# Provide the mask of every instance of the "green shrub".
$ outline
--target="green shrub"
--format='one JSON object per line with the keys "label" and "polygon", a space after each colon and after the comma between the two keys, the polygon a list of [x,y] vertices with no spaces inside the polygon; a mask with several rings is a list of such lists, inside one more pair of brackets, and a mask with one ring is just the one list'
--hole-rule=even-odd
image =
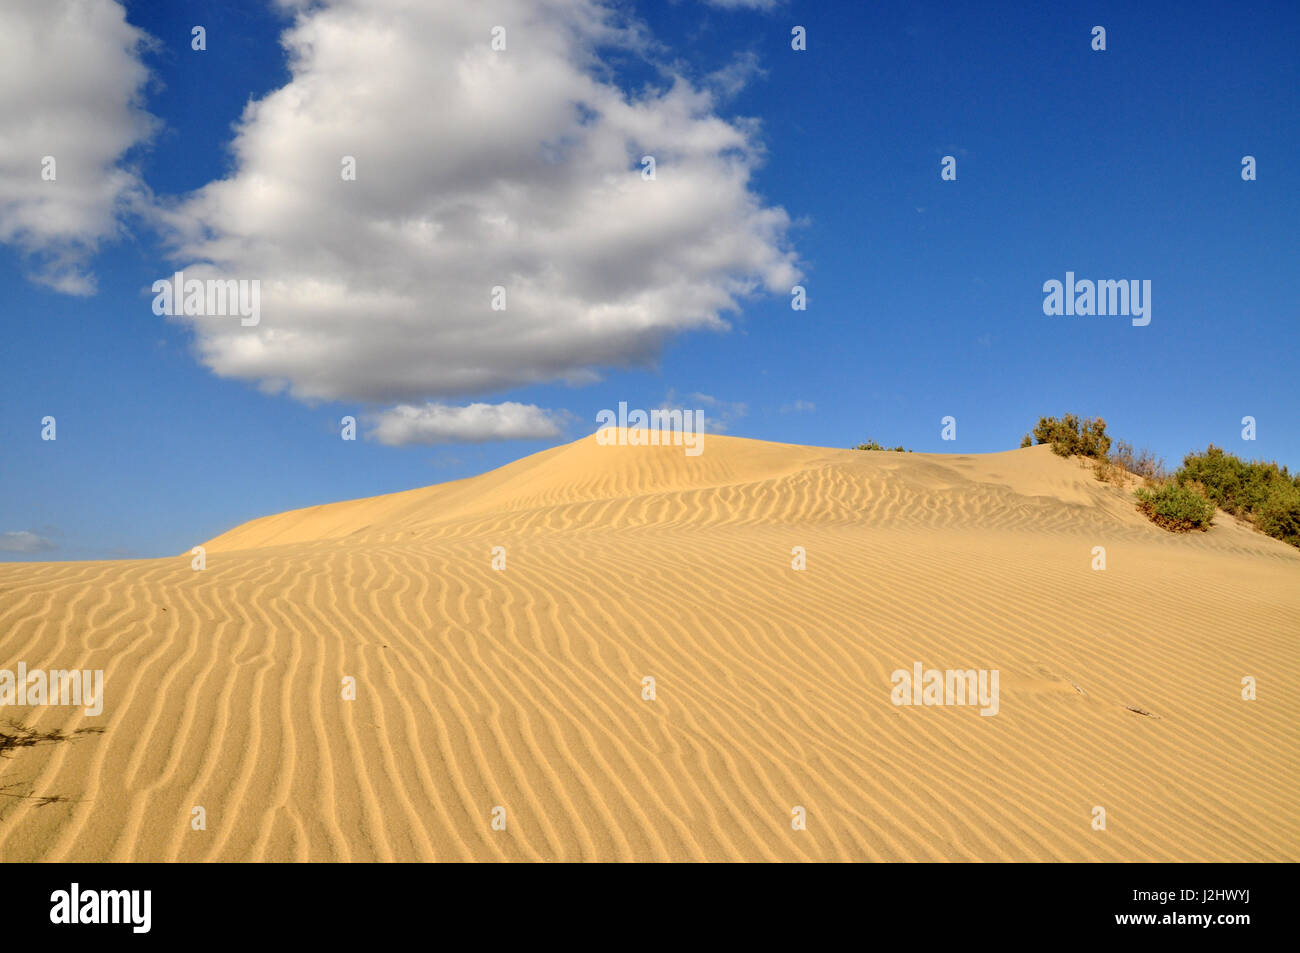
{"label": "green shrub", "polygon": [[888,448],[883,446],[874,440],[869,440],[865,443],[860,444],[852,449],[863,450],[888,451],[895,452],[911,452],[910,450],[906,450],[901,445],[893,448]]}
{"label": "green shrub", "polygon": [[1300,483],[1294,482],[1277,481],[1271,487],[1267,496],[1256,511],[1252,515],[1252,522],[1264,533],[1294,546],[1300,547]]}
{"label": "green shrub", "polygon": [[1135,491],[1139,509],[1158,525],[1175,532],[1186,532],[1196,529],[1204,531],[1211,525],[1215,511],[1215,504],[1193,484],[1169,483],[1154,489],[1140,488]]}
{"label": "green shrub", "polygon": [[1189,453],[1174,478],[1180,485],[1201,484],[1205,489],[1206,495],[1225,511],[1249,521],[1261,532],[1300,548],[1300,476],[1292,477],[1287,468],[1274,462],[1254,461],[1247,462],[1211,444],[1203,453]]}
{"label": "green shrub", "polygon": [[1031,447],[1035,443],[1031,434],[1027,434],[1021,439],[1020,448],[1024,448]]}
{"label": "green shrub", "polygon": [[1178,471],[1170,476],[1162,460],[1145,448],[1137,451],[1128,441],[1116,441],[1114,454],[1104,420],[1068,414],[1060,418],[1043,417],[1020,445],[1050,444],[1054,452],[1065,457],[1078,455],[1094,459],[1093,472],[1099,481],[1125,484],[1125,470],[1142,478],[1146,486],[1137,490],[1138,508],[1159,525],[1178,532],[1210,527],[1216,507],[1247,520],[1259,531],[1300,548],[1300,473],[1294,476],[1275,462],[1245,461],[1211,444],[1204,452],[1188,453]]}
{"label": "green shrub", "polygon": [[1050,444],[1054,452],[1062,456],[1080,455],[1095,458],[1106,458],[1110,449],[1111,439],[1105,432],[1105,422],[1102,418],[1080,420],[1077,415],[1068,414],[1061,418],[1045,417],[1040,419],[1032,434],[1039,444]]}
{"label": "green shrub", "polygon": [[1287,468],[1274,462],[1245,461],[1211,444],[1204,452],[1189,453],[1172,479],[1165,479],[1162,466],[1157,466],[1153,473],[1145,473],[1143,458],[1150,454],[1134,455],[1131,447],[1121,442],[1113,461],[1130,461],[1124,465],[1158,485],[1153,489],[1138,490],[1139,508],[1157,523],[1170,529],[1183,530],[1208,527],[1211,519],[1200,520],[1201,500],[1248,521],[1261,532],[1300,548],[1300,477],[1292,477]]}
{"label": "green shrub", "polygon": [[1251,514],[1260,510],[1278,486],[1295,486],[1287,469],[1276,464],[1259,461],[1246,462],[1212,444],[1202,453],[1190,453],[1185,458],[1182,467],[1175,476],[1179,483],[1198,482],[1204,485],[1209,496],[1221,508],[1234,515],[1249,518]]}

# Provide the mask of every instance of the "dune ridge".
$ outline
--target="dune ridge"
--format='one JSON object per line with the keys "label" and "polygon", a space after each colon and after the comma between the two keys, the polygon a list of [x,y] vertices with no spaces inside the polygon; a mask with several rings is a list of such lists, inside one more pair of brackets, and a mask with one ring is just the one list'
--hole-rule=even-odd
{"label": "dune ridge", "polygon": [[[66,707],[0,708],[0,715],[43,730],[105,729],[10,753],[0,767],[0,860],[1296,860],[1300,854],[1300,697],[1300,553],[1221,514],[1209,533],[1173,536],[1137,514],[1130,496],[1044,446],[987,455],[902,454],[807,447],[708,435],[699,458],[674,447],[601,446],[590,436],[467,480],[257,518],[207,542],[207,569],[191,571],[190,556],[136,561],[0,565],[1,666],[105,669],[106,709],[98,719]],[[999,670],[1000,712],[894,706],[890,673],[919,661],[927,667]],[[1259,699],[1242,701],[1241,678],[1258,678]],[[342,677],[356,677],[356,701],[339,697]],[[1107,570],[1092,571],[1093,546],[1106,547]],[[207,830],[191,830],[192,807],[206,809]],[[807,830],[791,829],[793,807],[806,808]],[[1107,830],[1091,828],[1093,807],[1106,808]],[[792,570],[792,548],[806,549],[807,569]],[[505,546],[506,569],[492,569],[492,547]],[[506,830],[492,830],[493,807],[506,808]],[[655,678],[656,699],[642,699],[643,677]]]}

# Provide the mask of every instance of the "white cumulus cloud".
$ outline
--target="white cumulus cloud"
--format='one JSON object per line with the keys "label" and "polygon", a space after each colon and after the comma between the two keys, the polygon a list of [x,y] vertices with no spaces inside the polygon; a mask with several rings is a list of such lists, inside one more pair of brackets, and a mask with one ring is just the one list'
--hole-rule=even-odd
{"label": "white cumulus cloud", "polygon": [[453,406],[437,403],[427,403],[421,406],[402,404],[373,415],[368,436],[390,446],[416,444],[469,443],[516,439],[546,439],[560,435],[560,415],[531,405],[508,401],[499,404],[475,403],[465,406]]}
{"label": "white cumulus cloud", "polygon": [[[295,23],[284,35],[292,81],[249,105],[236,129],[232,171],[164,212],[185,275],[261,280],[261,324],[244,328],[237,317],[189,316],[201,361],[214,372],[307,400],[354,400],[380,404],[464,397],[540,382],[590,383],[603,367],[640,365],[654,359],[665,336],[692,328],[722,328],[748,295],[788,292],[801,275],[787,240],[789,217],[751,190],[751,174],[763,155],[755,123],[719,118],[713,91],[667,72],[660,86],[627,93],[615,79],[615,63],[656,54],[642,27],[598,0],[487,0],[471,3],[417,3],[410,0],[293,0]],[[410,414],[397,408],[382,419],[404,433]],[[656,158],[655,180],[641,177],[645,154]],[[344,157],[355,158],[356,181],[342,179]],[[446,408],[410,419],[447,421]],[[492,310],[496,287],[504,289],[505,310]],[[504,50],[492,50],[495,27],[503,27]]]}
{"label": "white cumulus cloud", "polygon": [[101,242],[116,235],[123,212],[144,194],[138,175],[123,163],[126,152],[149,137],[155,123],[138,103],[149,73],[140,59],[149,37],[126,22],[124,8],[113,0],[4,0],[0,5],[0,240],[25,254],[34,280],[68,294],[93,294],[96,284],[88,262]]}

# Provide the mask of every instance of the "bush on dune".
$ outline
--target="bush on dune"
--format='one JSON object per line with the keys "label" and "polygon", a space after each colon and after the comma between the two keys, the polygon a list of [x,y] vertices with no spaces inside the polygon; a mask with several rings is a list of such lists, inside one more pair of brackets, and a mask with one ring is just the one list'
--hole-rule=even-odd
{"label": "bush on dune", "polygon": [[1203,453],[1189,453],[1173,479],[1180,485],[1196,484],[1204,487],[1207,497],[1226,512],[1247,520],[1263,533],[1300,548],[1300,476],[1292,478],[1285,466],[1280,466],[1275,462],[1245,461],[1211,444]]}
{"label": "bush on dune", "polygon": [[1183,465],[1175,476],[1181,482],[1195,481],[1204,484],[1210,497],[1224,510],[1237,516],[1245,516],[1261,507],[1274,487],[1282,484],[1291,485],[1292,481],[1286,469],[1274,463],[1247,462],[1211,444],[1203,453],[1190,453],[1184,458]]}
{"label": "bush on dune", "polygon": [[1192,484],[1167,483],[1154,489],[1140,488],[1135,491],[1138,501],[1138,508],[1156,524],[1175,532],[1185,532],[1193,530],[1207,530],[1212,522],[1216,506]]}
{"label": "bush on dune", "polygon": [[1114,450],[1103,419],[1066,414],[1062,417],[1041,417],[1035,429],[1021,441],[1021,447],[1047,443],[1057,455],[1090,458],[1096,479],[1124,487],[1134,475],[1146,484],[1135,492],[1138,508],[1158,525],[1173,531],[1205,530],[1211,525],[1216,507],[1250,522],[1259,531],[1300,548],[1300,475],[1293,476],[1276,462],[1245,461],[1212,444],[1203,452],[1188,453],[1178,471],[1171,475],[1162,460],[1146,448],[1138,449],[1126,441],[1116,441]]}
{"label": "bush on dune", "polygon": [[1073,414],[1066,414],[1062,418],[1042,417],[1031,434],[1038,444],[1050,444],[1054,452],[1062,456],[1080,455],[1097,459],[1107,458],[1112,440],[1105,432],[1105,421],[1100,418],[1086,418],[1082,420]]}
{"label": "bush on dune", "polygon": [[910,450],[906,450],[901,445],[893,448],[888,448],[883,446],[874,440],[869,439],[867,442],[859,444],[853,449],[860,450],[888,451],[893,452],[911,452]]}
{"label": "bush on dune", "polygon": [[1289,484],[1281,482],[1274,484],[1266,498],[1253,516],[1253,521],[1258,529],[1270,536],[1277,538],[1293,546],[1300,547],[1300,479]]}

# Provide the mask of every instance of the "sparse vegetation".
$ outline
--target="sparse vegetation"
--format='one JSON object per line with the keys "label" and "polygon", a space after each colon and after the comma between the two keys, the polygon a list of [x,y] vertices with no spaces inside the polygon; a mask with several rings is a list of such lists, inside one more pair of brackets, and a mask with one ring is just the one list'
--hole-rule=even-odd
{"label": "sparse vegetation", "polygon": [[[19,750],[44,745],[75,741],[79,736],[104,733],[103,727],[81,727],[68,734],[61,729],[42,731],[11,719],[6,722],[4,728],[0,728],[0,758],[9,759]],[[18,782],[0,785],[0,796],[33,801],[38,807],[77,800],[66,795],[39,795],[32,793],[17,793]]]}
{"label": "sparse vegetation", "polygon": [[1122,487],[1127,486],[1133,477],[1141,479],[1147,488],[1157,487],[1171,479],[1163,461],[1148,449],[1135,450],[1132,444],[1120,439],[1114,443],[1115,448],[1107,457],[1094,459],[1093,471],[1098,480]]}
{"label": "sparse vegetation", "polygon": [[1275,462],[1245,461],[1211,444],[1203,453],[1188,453],[1173,479],[1179,485],[1198,485],[1203,487],[1207,497],[1225,511],[1248,521],[1263,533],[1300,548],[1300,475],[1292,477],[1285,466],[1280,466]]}
{"label": "sparse vegetation", "polygon": [[887,451],[894,452],[911,452],[900,445],[893,448],[883,446],[874,440],[869,439],[867,442],[859,444],[852,449],[861,450]]}
{"label": "sparse vegetation", "polygon": [[1131,483],[1130,474],[1142,480],[1144,486],[1136,490],[1139,509],[1157,524],[1173,531],[1204,530],[1211,525],[1216,507],[1251,523],[1259,531],[1300,548],[1300,474],[1294,475],[1275,462],[1245,461],[1211,444],[1204,452],[1188,453],[1179,469],[1171,475],[1163,460],[1146,448],[1136,449],[1126,440],[1112,441],[1101,418],[1082,418],[1070,413],[1060,418],[1042,417],[1020,446],[1048,443],[1058,455],[1090,458],[1096,479],[1123,487]]}
{"label": "sparse vegetation", "polygon": [[6,729],[0,729],[0,757],[10,758],[15,750],[41,745],[58,743],[73,740],[74,736],[91,733],[102,733],[105,729],[96,727],[75,729],[70,735],[59,729],[42,732],[10,719],[6,724]]}
{"label": "sparse vegetation", "polygon": [[1186,532],[1194,530],[1206,531],[1212,523],[1216,505],[1195,485],[1170,482],[1152,489],[1143,487],[1135,491],[1138,501],[1138,508],[1156,524],[1175,532]]}
{"label": "sparse vegetation", "polygon": [[1031,434],[1038,444],[1050,444],[1054,452],[1062,456],[1079,455],[1096,459],[1106,459],[1112,440],[1105,432],[1105,421],[1100,418],[1086,418],[1082,420],[1073,414],[1067,414],[1061,418],[1042,417]]}
{"label": "sparse vegetation", "polygon": [[1168,480],[1169,476],[1163,460],[1146,448],[1135,450],[1132,444],[1123,440],[1115,442],[1115,450],[1110,454],[1109,461],[1113,466],[1121,468],[1147,481],[1148,485],[1157,485]]}

